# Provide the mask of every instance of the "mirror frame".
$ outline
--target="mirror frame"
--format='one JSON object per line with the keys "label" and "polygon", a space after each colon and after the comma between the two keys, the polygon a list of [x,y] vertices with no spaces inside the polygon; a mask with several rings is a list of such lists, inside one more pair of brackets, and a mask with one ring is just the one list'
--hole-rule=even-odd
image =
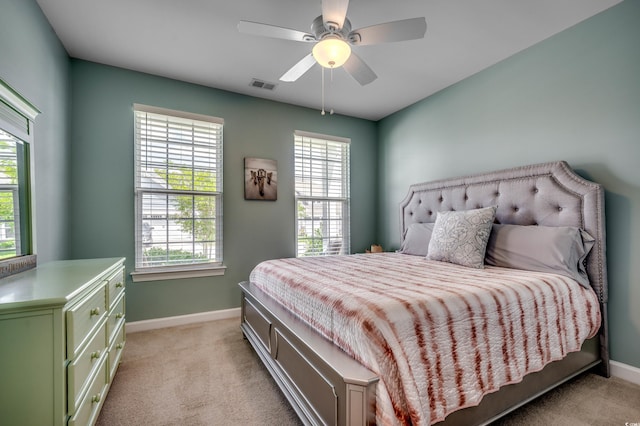
{"label": "mirror frame", "polygon": [[[3,130],[24,142],[26,154],[28,158],[25,164],[28,175],[28,187],[25,191],[29,201],[29,207],[26,213],[26,217],[21,217],[30,230],[28,243],[30,250],[29,254],[19,255],[0,261],[0,278],[14,274],[35,267],[37,258],[36,251],[35,213],[34,138],[34,121],[40,112],[34,105],[7,84],[4,80],[0,79],[0,101],[16,112],[17,122],[13,123],[7,119],[0,118]],[[25,126],[21,127],[19,121],[23,121]]]}

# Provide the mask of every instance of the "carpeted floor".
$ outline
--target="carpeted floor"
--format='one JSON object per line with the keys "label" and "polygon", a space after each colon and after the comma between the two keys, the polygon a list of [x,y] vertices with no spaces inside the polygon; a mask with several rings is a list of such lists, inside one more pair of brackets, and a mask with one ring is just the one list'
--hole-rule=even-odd
{"label": "carpeted floor", "polygon": [[[237,318],[128,334],[122,361],[97,423],[98,426],[161,425],[296,425],[301,424],[247,341],[243,339]],[[544,426],[562,425],[623,426],[627,423],[640,423],[640,386],[614,378],[607,379],[591,374],[585,374],[518,410],[496,423],[503,426],[511,425]]]}

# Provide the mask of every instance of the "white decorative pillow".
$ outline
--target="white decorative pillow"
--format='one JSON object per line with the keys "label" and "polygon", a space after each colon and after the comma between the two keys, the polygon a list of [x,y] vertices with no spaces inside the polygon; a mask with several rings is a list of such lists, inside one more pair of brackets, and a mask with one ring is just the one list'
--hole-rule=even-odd
{"label": "white decorative pillow", "polygon": [[428,250],[427,259],[447,262],[480,269],[484,268],[484,262],[485,252],[495,216],[496,206],[464,211],[448,211],[438,212]]}

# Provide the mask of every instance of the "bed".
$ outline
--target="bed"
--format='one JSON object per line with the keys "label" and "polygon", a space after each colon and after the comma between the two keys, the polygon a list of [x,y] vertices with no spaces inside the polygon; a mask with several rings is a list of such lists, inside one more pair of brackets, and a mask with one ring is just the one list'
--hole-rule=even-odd
{"label": "bed", "polygon": [[[362,425],[379,423],[464,425],[489,423],[586,370],[595,370],[608,378],[607,295],[603,187],[578,176],[566,162],[553,162],[440,181],[413,185],[400,205],[401,253],[361,254],[311,259],[283,259],[264,262],[253,270],[250,281],[240,283],[242,295],[241,329],[304,424]],[[557,231],[577,228],[589,247],[578,265],[586,279],[548,271],[536,272],[501,267],[498,238],[503,232]],[[488,232],[492,234],[482,259],[490,264],[479,269],[405,253],[414,228],[435,225],[433,240],[439,241],[444,217],[494,209]],[[444,293],[460,293],[480,287],[497,291],[486,304],[467,301],[480,299],[475,290],[465,303],[454,300],[452,306],[423,304],[431,319],[445,312],[443,323],[430,329],[422,319],[404,326],[399,317],[417,315],[415,290],[444,301]],[[366,307],[375,292],[398,299],[397,292],[406,293],[408,298],[380,316],[380,308],[370,308],[368,314],[353,310],[348,301]],[[452,314],[469,310],[472,326],[459,326],[465,331],[450,328],[460,341],[450,338],[436,350],[424,343],[452,323],[465,324]],[[503,300],[504,294],[546,294],[532,285],[534,279],[552,292],[525,308],[521,296],[513,296],[521,310],[516,316]],[[403,282],[429,269],[434,288],[414,290]],[[521,324],[522,333],[515,333],[516,326],[503,326],[503,319],[486,316],[486,324],[476,319],[494,309]],[[496,341],[511,341],[533,352],[520,357],[519,349],[505,348],[500,363],[490,357],[500,355]],[[294,294],[304,287],[317,295],[315,300],[302,294],[290,302],[279,297],[286,293]],[[418,333],[416,338],[400,335],[404,348],[388,342],[398,330]],[[350,286],[337,288],[345,294],[331,301],[330,287],[339,285],[340,275]],[[551,325],[551,332],[542,330],[525,317],[539,317]],[[476,366],[467,370],[456,358],[475,358]],[[435,281],[462,281],[461,287],[435,286]],[[565,287],[568,300],[552,308],[548,300],[561,300]],[[392,318],[391,327],[365,316]],[[290,286],[265,285],[272,277],[275,282],[293,282]],[[583,312],[584,320],[574,323],[577,313],[568,309]],[[381,286],[393,278],[393,291]],[[284,270],[294,274],[278,281]],[[378,265],[382,265],[377,275],[368,273]],[[424,367],[413,362],[419,357]],[[307,268],[311,275],[300,275]],[[562,339],[552,345],[546,341]],[[389,371],[396,372],[392,381]],[[455,309],[457,303],[465,309]]]}

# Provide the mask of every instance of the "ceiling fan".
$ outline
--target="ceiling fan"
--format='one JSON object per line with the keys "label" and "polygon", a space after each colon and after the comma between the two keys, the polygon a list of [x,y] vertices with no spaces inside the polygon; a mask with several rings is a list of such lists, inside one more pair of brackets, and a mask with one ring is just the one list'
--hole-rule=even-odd
{"label": "ceiling fan", "polygon": [[295,81],[307,72],[316,62],[326,68],[337,68],[341,66],[357,81],[362,85],[369,84],[377,78],[376,74],[358,55],[351,51],[351,46],[358,46],[418,39],[423,38],[426,31],[426,21],[424,17],[408,19],[378,24],[358,29],[352,30],[350,20],[346,17],[349,0],[322,0],[322,15],[318,16],[311,24],[311,32],[307,33],[302,31],[261,23],[241,20],[238,25],[239,32],[248,34],[303,42],[314,43],[313,51],[304,57],[280,77],[280,81],[291,82]]}

